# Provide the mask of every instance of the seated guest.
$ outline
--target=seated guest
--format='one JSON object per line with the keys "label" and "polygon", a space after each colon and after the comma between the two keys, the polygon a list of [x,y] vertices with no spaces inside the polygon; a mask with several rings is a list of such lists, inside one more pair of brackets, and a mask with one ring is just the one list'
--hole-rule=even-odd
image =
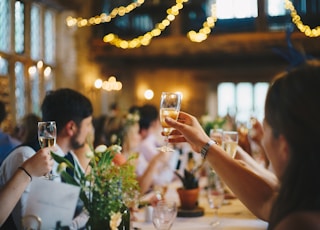
{"label": "seated guest", "polygon": [[[17,140],[7,133],[3,132],[0,127],[0,165],[1,165],[3,161],[8,155],[12,149],[20,144],[20,141]],[[4,102],[0,101],[0,125],[2,124],[5,119],[7,115],[5,104]]]}
{"label": "seated guest", "polygon": [[[48,92],[43,101],[41,108],[43,121],[55,121],[57,126],[57,135],[55,149],[56,154],[63,157],[72,149],[76,149],[84,145],[87,135],[91,131],[92,119],[92,114],[93,110],[92,105],[88,98],[74,90],[64,88]],[[4,186],[10,179],[16,171],[18,167],[22,165],[24,161],[35,155],[35,150],[28,146],[20,146],[8,155],[0,168],[0,188]],[[11,214],[14,221],[15,226],[11,226],[10,229],[21,229],[21,219],[25,211],[27,198],[30,188],[27,187]],[[87,219],[80,217],[82,218],[75,218],[73,222],[73,228],[79,228],[85,225]],[[54,176],[53,181],[61,182],[61,179],[57,170],[58,163],[54,162],[52,173]]]}
{"label": "seated guest", "polygon": [[1,205],[0,214],[0,228],[13,209],[23,193],[26,188],[32,180],[33,177],[40,177],[49,172],[52,168],[53,160],[50,156],[50,151],[55,151],[54,147],[48,147],[38,151],[38,152],[24,162],[15,172],[11,178],[7,182],[0,191],[0,201]]}

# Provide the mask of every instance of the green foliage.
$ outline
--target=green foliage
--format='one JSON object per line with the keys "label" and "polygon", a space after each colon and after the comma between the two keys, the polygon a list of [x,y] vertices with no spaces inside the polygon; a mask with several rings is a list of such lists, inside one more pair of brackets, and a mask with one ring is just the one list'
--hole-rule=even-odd
{"label": "green foliage", "polygon": [[[110,220],[110,216],[120,210],[124,203],[128,206],[132,204],[140,190],[138,182],[136,178],[135,169],[131,161],[137,157],[132,155],[124,164],[118,165],[113,162],[114,156],[121,150],[121,146],[112,146],[108,148],[104,147],[102,152],[95,150],[90,162],[91,170],[89,174],[85,175],[75,160],[75,165],[72,165],[68,160],[53,153],[51,153],[55,161],[59,163],[60,173],[61,177],[68,183],[82,187],[81,188],[80,197],[84,203],[85,208],[87,209],[91,216],[98,220]],[[65,170],[68,166],[74,173],[74,177],[70,176]]]}
{"label": "green foliage", "polygon": [[175,173],[181,181],[183,185],[184,189],[193,189],[198,187],[199,185],[199,181],[195,174],[195,171],[191,171],[191,172],[186,169],[184,169],[184,175],[179,174],[176,170]]}
{"label": "green foliage", "polygon": [[222,129],[225,123],[226,123],[226,119],[220,118],[218,118],[212,121],[207,122],[203,124],[202,123],[203,128],[208,136],[209,134],[210,136],[210,130],[213,129]]}

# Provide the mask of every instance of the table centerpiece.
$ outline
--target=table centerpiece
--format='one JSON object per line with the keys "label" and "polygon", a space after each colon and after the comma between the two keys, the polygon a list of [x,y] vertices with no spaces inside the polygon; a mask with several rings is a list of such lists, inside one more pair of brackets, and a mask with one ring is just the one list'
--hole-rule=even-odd
{"label": "table centerpiece", "polygon": [[[73,164],[65,158],[59,156],[53,153],[51,153],[55,161],[59,163],[58,170],[63,180],[69,183],[80,187],[80,199],[84,202],[84,207],[88,212],[90,217],[87,223],[87,228],[93,230],[107,229],[112,230],[130,230],[130,212],[129,210],[136,200],[139,193],[139,185],[136,177],[134,165],[132,161],[138,156],[132,154],[127,160],[121,153],[121,146],[115,145],[108,147],[104,145],[99,145],[89,156],[91,159],[89,164],[91,168],[90,172],[86,174],[82,171],[80,166],[76,162]],[[66,170],[67,168],[71,169],[73,173],[72,177]]]}

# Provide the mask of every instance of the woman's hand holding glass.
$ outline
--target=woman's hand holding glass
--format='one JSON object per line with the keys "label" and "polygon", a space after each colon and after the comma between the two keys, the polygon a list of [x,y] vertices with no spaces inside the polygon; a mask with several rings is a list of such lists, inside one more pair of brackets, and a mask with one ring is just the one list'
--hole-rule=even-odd
{"label": "woman's hand holding glass", "polygon": [[166,123],[165,118],[168,117],[173,118],[171,119],[177,120],[179,113],[181,105],[181,101],[182,97],[181,93],[166,92],[162,92],[160,104],[160,121],[163,128],[163,134],[165,135],[166,139],[166,145],[161,147],[159,150],[163,152],[173,151],[173,149],[168,146],[168,137],[170,134],[172,130],[172,128]]}

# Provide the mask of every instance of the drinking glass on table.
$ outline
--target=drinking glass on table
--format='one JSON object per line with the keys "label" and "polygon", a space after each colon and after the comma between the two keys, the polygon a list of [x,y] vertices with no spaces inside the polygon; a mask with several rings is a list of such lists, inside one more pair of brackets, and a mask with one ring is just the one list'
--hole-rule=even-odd
{"label": "drinking glass on table", "polygon": [[182,94],[181,93],[167,92],[162,92],[160,104],[160,121],[163,128],[163,132],[166,138],[166,142],[165,146],[160,147],[159,150],[163,152],[170,152],[174,151],[173,149],[168,146],[168,137],[172,130],[172,128],[165,122],[165,118],[168,117],[177,120],[179,113],[181,105]]}
{"label": "drinking glass on table", "polygon": [[177,206],[176,202],[172,201],[160,200],[153,209],[152,219],[154,227],[158,230],[170,230],[177,215]]}
{"label": "drinking glass on table", "polygon": [[223,131],[222,136],[222,147],[230,156],[234,158],[236,153],[238,142],[238,132],[236,131]]}
{"label": "drinking glass on table", "polygon": [[214,227],[220,224],[219,215],[218,217],[218,212],[223,203],[225,194],[224,189],[224,184],[220,178],[215,172],[216,171],[211,170],[208,175],[207,197],[208,199],[209,205],[214,211],[214,218],[210,225]]}
{"label": "drinking glass on table", "polygon": [[[56,122],[54,121],[47,121],[43,122],[38,122],[38,140],[41,148],[50,147],[55,145],[56,143],[56,131],[57,133],[56,126]],[[51,172],[44,176],[49,179],[53,179],[55,177]]]}

